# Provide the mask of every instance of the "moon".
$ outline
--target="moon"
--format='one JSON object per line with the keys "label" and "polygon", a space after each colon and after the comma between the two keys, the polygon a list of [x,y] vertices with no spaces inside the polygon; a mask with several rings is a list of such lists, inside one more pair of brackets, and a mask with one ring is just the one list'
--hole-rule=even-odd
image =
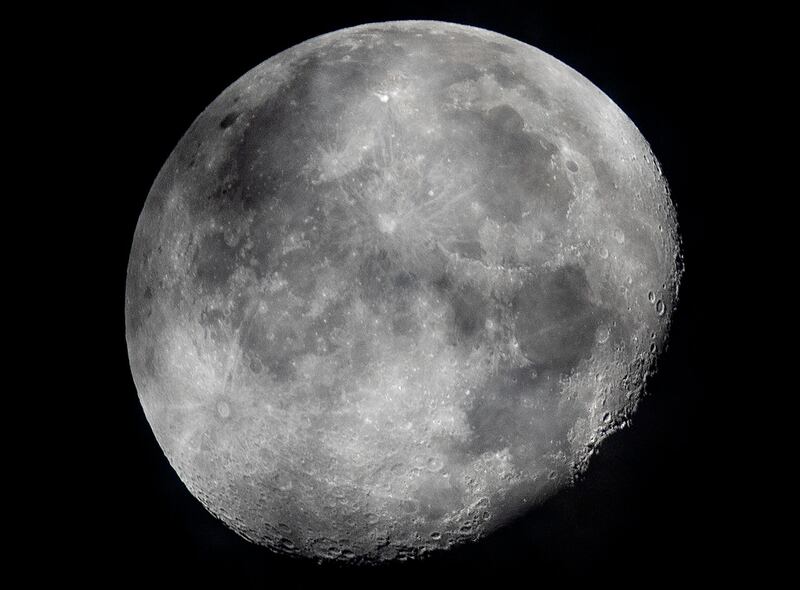
{"label": "moon", "polygon": [[194,121],[159,172],[142,210],[131,247],[126,284],[126,333],[131,370],[147,420],[167,458],[192,495],[237,533],[276,552],[358,564],[411,559],[480,538],[578,480],[604,437],[629,424],[667,338],[682,271],[679,234],[669,189],[650,147],[630,119],[593,84],[562,62],[520,41],[472,27],[426,20],[362,25],[313,38],[272,57],[233,83]]}

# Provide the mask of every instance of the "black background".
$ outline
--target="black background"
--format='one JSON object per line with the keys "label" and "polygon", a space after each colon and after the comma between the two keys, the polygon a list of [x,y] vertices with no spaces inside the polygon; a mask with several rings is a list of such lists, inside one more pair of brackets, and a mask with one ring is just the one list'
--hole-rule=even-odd
{"label": "black background", "polygon": [[[65,476],[74,490],[59,511],[72,515],[50,565],[63,576],[112,584],[136,582],[259,587],[318,587],[322,585],[465,584],[478,580],[517,577],[522,585],[581,580],[619,584],[712,579],[741,567],[728,556],[729,505],[719,409],[722,392],[708,385],[713,339],[707,317],[714,289],[706,235],[715,199],[701,187],[695,152],[704,132],[700,117],[708,111],[701,88],[710,53],[698,40],[699,16],[693,11],[561,4],[556,8],[524,3],[459,4],[447,7],[409,3],[350,6],[263,6],[257,10],[227,4],[198,6],[185,14],[132,9],[86,15],[87,22],[63,31],[63,48],[70,51],[71,91],[81,108],[72,133],[81,137],[85,189],[77,203],[82,224],[73,231],[73,241],[81,252],[79,298],[84,317],[95,318],[91,328],[77,327],[82,365],[81,417],[70,434],[82,463]],[[202,508],[183,486],[161,452],[140,407],[127,362],[123,307],[127,258],[139,212],[161,165],[196,116],[230,83],[267,58],[312,36],[366,22],[415,18],[450,21],[487,28],[534,45],[583,73],[626,112],[650,143],[661,164],[676,203],[686,265],[670,346],[631,427],[607,440],[582,483],[548,502],[545,506],[480,543],[414,563],[365,568],[336,567],[279,557],[236,536]]]}

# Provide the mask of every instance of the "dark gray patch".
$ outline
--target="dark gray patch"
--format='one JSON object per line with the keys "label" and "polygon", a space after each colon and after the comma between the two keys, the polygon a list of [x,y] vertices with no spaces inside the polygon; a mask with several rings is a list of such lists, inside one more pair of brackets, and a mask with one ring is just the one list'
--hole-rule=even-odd
{"label": "dark gray patch", "polygon": [[520,84],[520,78],[509,68],[501,63],[496,63],[491,67],[489,71],[500,85],[505,88],[508,88],[516,86]]}
{"label": "dark gray patch", "polygon": [[317,283],[317,273],[314,272],[314,267],[317,263],[316,259],[305,249],[297,249],[282,254],[278,268],[280,274],[289,283],[289,289],[299,297],[306,297],[315,290]]}
{"label": "dark gray patch", "polygon": [[196,248],[192,263],[195,270],[196,282],[207,290],[219,289],[226,285],[236,268],[237,262],[237,248],[228,245],[225,240],[224,234],[220,232],[205,235]]}
{"label": "dark gray patch", "polygon": [[468,285],[463,285],[451,294],[452,323],[451,328],[451,337],[454,344],[463,344],[477,339],[483,331],[489,310],[487,300],[478,290]]}
{"label": "dark gray patch", "polygon": [[509,105],[497,105],[488,111],[487,116],[490,126],[494,127],[501,136],[511,135],[512,136],[522,131],[524,123],[523,117],[513,108]]}
{"label": "dark gray patch", "polygon": [[152,377],[155,377],[157,372],[156,366],[155,353],[155,349],[153,345],[148,345],[145,350],[145,363],[144,361],[146,375],[147,374]]}
{"label": "dark gray patch", "polygon": [[351,94],[362,92],[370,76],[357,64],[331,64],[312,56],[298,64],[293,78],[255,110],[240,142],[232,147],[232,156],[247,179],[241,186],[240,199],[252,207],[275,198],[283,200],[298,198],[308,192],[308,186],[297,186],[297,179],[302,177],[303,167],[315,153],[317,146],[325,144],[324,140],[335,133],[334,127],[342,110],[347,106]]}
{"label": "dark gray patch", "polygon": [[414,274],[401,269],[393,275],[392,282],[395,288],[402,290],[415,289],[420,284],[417,278]]}
{"label": "dark gray patch", "polygon": [[335,302],[324,309],[320,315],[313,320],[304,333],[304,349],[311,350],[320,355],[331,353],[339,347],[334,335],[346,326],[346,312],[350,300],[344,299]]}
{"label": "dark gray patch", "polygon": [[357,272],[357,287],[365,304],[374,312],[380,314],[390,314],[393,334],[403,336],[412,336],[419,328],[414,309],[415,297],[420,287],[420,280],[415,274],[400,267],[384,249],[378,249],[364,257]]}
{"label": "dark gray patch", "polygon": [[220,122],[220,128],[225,129],[233,125],[239,116],[239,113],[231,112],[224,117]]}
{"label": "dark gray patch", "polygon": [[415,497],[417,504],[417,509],[421,517],[429,521],[437,520],[445,516],[452,506],[458,503],[459,499],[459,490],[454,486],[443,486],[427,485],[423,484],[416,492]]}
{"label": "dark gray patch", "polygon": [[294,361],[305,349],[303,338],[299,336],[290,326],[280,325],[271,325],[259,318],[253,318],[251,326],[244,330],[241,339],[242,348],[253,358],[257,358],[262,366],[266,368],[275,380],[279,382],[288,382],[294,377],[295,373]]}
{"label": "dark gray patch", "polygon": [[[516,53],[515,48],[507,45],[503,43],[496,42],[492,42],[488,45],[495,50],[505,54],[510,54],[512,55]],[[480,41],[483,42],[483,40]]]}
{"label": "dark gray patch", "polygon": [[[542,214],[549,217],[564,218],[574,196],[562,165],[554,166],[553,162],[558,159],[558,148],[543,137],[524,131],[524,118],[511,105],[499,105],[483,113],[464,111],[448,113],[448,142],[459,157],[466,157],[475,164],[475,174],[478,179],[477,192],[490,217],[501,223],[517,222],[525,211],[531,214]],[[469,154],[464,156],[458,154],[463,151]]]}
{"label": "dark gray patch", "polygon": [[566,433],[574,420],[564,419],[560,411],[560,388],[558,375],[551,371],[540,371],[535,375],[527,368],[502,370],[490,376],[486,383],[473,391],[472,403],[467,412],[467,418],[472,434],[460,451],[472,456],[508,448],[512,449],[512,461],[520,468],[528,468],[532,461],[539,462],[566,440]]}
{"label": "dark gray patch", "polygon": [[432,286],[441,294],[445,294],[452,288],[454,283],[452,279],[446,271],[435,277],[431,282]]}
{"label": "dark gray patch", "polygon": [[515,297],[512,306],[515,317],[514,324],[516,337],[524,355],[538,367],[544,367],[568,374],[580,360],[589,357],[594,343],[595,331],[606,314],[590,301],[591,293],[584,269],[574,266],[566,266],[553,271],[548,271],[527,281]]}
{"label": "dark gray patch", "polygon": [[261,279],[272,273],[277,269],[281,259],[280,243],[282,236],[280,235],[281,227],[277,220],[267,212],[258,215],[252,224],[249,234],[250,242],[252,247],[247,251],[247,261],[252,267],[257,277]]}
{"label": "dark gray patch", "polygon": [[600,158],[592,159],[592,165],[594,169],[597,180],[599,196],[610,199],[615,199],[619,191],[619,180],[616,173],[606,161]]}
{"label": "dark gray patch", "polygon": [[191,202],[191,212],[196,213],[203,212],[203,217],[213,216],[218,219],[235,219],[240,213],[242,205],[242,196],[241,192],[242,180],[239,174],[239,163],[235,149],[230,153],[225,153],[222,160],[217,166],[214,174],[200,176],[196,192],[197,198]]}
{"label": "dark gray patch", "polygon": [[535,434],[535,426],[533,413],[545,418],[552,411],[544,412],[546,404],[543,396],[533,396],[538,403],[534,412],[521,412],[519,397],[516,386],[512,386],[505,375],[496,375],[483,387],[473,392],[473,402],[467,413],[467,419],[472,433],[464,450],[468,453],[478,455],[488,451],[493,451],[509,447],[516,448],[521,440],[529,438]]}
{"label": "dark gray patch", "polygon": [[349,367],[355,376],[363,374],[370,366],[374,354],[369,342],[366,340],[357,340],[350,348],[349,360],[350,364]]}
{"label": "dark gray patch", "polygon": [[384,302],[391,297],[392,282],[394,268],[388,252],[383,249],[378,249],[364,256],[357,272],[358,287],[363,300],[368,304],[373,303]]}
{"label": "dark gray patch", "polygon": [[[139,331],[152,314],[152,291],[149,286],[145,289],[142,299],[134,294],[130,294],[126,303],[126,329],[129,334],[133,336],[137,335]],[[138,284],[135,288],[129,279],[128,291],[131,293],[138,290]]]}
{"label": "dark gray patch", "polygon": [[442,72],[443,77],[441,82],[445,87],[459,82],[472,81],[478,80],[482,75],[480,70],[472,64],[460,62],[456,63],[447,63]]}
{"label": "dark gray patch", "polygon": [[478,240],[474,239],[469,240],[452,240],[447,243],[447,247],[448,251],[463,257],[475,260],[481,260],[483,255],[483,250]]}
{"label": "dark gray patch", "polygon": [[392,319],[392,332],[399,336],[410,336],[416,333],[418,327],[415,316],[406,310],[402,310],[395,314]]}
{"label": "dark gray patch", "polygon": [[201,311],[199,322],[202,327],[213,327],[220,323],[224,317],[222,310],[209,308],[206,308]]}

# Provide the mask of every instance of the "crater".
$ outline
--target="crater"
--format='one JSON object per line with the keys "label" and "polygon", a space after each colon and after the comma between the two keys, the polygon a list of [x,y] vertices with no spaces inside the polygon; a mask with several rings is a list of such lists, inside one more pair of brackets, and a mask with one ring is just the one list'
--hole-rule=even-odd
{"label": "crater", "polygon": [[216,412],[222,419],[226,419],[230,417],[231,413],[230,407],[228,403],[224,400],[218,402],[216,406]]}

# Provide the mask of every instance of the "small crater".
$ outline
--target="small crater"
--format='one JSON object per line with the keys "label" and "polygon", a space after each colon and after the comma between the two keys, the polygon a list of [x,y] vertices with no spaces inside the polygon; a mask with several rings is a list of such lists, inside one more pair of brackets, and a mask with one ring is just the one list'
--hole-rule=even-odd
{"label": "small crater", "polygon": [[277,471],[273,476],[273,481],[278,490],[285,491],[290,490],[293,486],[291,479],[287,474],[281,471]]}
{"label": "small crater", "polygon": [[656,312],[659,316],[663,316],[665,312],[665,306],[662,300],[658,300],[655,307],[656,311]]}
{"label": "small crater", "polygon": [[216,408],[218,414],[221,418],[226,419],[230,417],[231,412],[228,403],[224,401],[219,401]]}
{"label": "small crater", "polygon": [[577,172],[578,170],[578,165],[573,160],[569,160],[565,163],[569,171],[573,172]]}
{"label": "small crater", "polygon": [[263,370],[263,364],[260,359],[256,358],[252,358],[250,364],[250,369],[253,373],[258,374]]}
{"label": "small crater", "polygon": [[443,467],[443,461],[438,457],[430,457],[427,461],[427,467],[431,472],[436,472],[440,471]]}

